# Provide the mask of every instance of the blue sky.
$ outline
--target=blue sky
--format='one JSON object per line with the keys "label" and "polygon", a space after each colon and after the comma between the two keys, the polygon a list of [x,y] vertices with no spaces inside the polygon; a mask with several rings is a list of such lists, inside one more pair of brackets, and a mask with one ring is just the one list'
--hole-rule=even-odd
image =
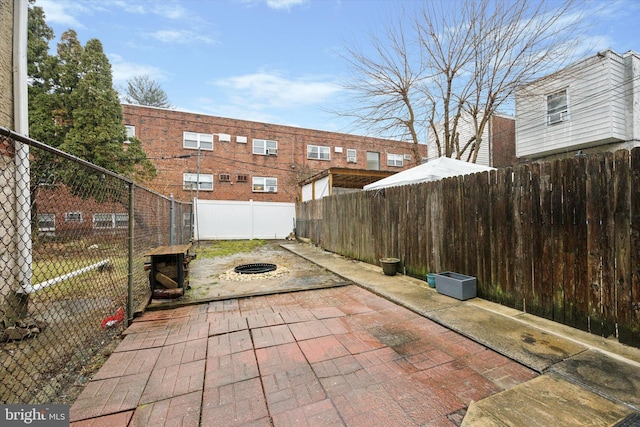
{"label": "blue sky", "polygon": [[[61,33],[70,28],[76,31],[82,44],[93,37],[100,40],[111,63],[115,88],[124,88],[127,80],[137,75],[148,75],[163,87],[175,109],[212,115],[331,131],[360,133],[344,120],[328,112],[347,102],[348,98],[339,84],[348,77],[349,70],[340,55],[348,44],[357,43],[363,45],[371,32],[381,32],[392,16],[397,16],[401,6],[415,6],[418,1],[365,0],[95,0],[36,0],[36,5],[44,8],[47,24],[54,29],[56,39],[52,44],[53,51]],[[620,53],[630,50],[640,51],[640,0],[594,0],[585,2],[585,8],[594,12],[589,18],[592,24],[586,36],[581,39],[584,57],[608,47]]]}

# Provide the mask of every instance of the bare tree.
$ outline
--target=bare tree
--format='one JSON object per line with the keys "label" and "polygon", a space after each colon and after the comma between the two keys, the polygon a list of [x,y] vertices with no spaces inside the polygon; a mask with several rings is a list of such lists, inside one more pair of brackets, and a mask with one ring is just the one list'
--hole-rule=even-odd
{"label": "bare tree", "polygon": [[127,81],[127,88],[124,97],[126,102],[134,104],[164,108],[172,108],[166,93],[158,83],[145,74],[141,76],[135,76]]}
{"label": "bare tree", "polygon": [[404,140],[409,140],[414,143],[413,152],[416,164],[420,164],[419,141],[419,130],[425,126],[424,118],[420,111],[424,109],[424,99],[419,91],[424,79],[424,68],[418,52],[416,60],[405,37],[401,19],[397,25],[388,29],[383,40],[371,34],[370,43],[377,57],[370,58],[357,47],[349,47],[343,57],[354,71],[354,78],[344,84],[345,88],[354,94],[353,103],[356,107],[348,111],[340,111],[339,115],[351,117],[355,123],[374,133]]}
{"label": "bare tree", "polygon": [[[556,2],[544,0],[462,0],[455,2],[434,0],[422,3],[415,17],[411,34],[407,36],[401,24],[387,30],[385,41],[373,38],[375,56],[371,57],[349,49],[348,61],[355,73],[352,81],[344,86],[356,93],[357,108],[342,114],[356,119],[357,123],[382,132],[393,131],[397,134],[411,137],[417,145],[419,130],[427,126],[439,155],[476,162],[484,132],[493,114],[511,101],[516,87],[568,64],[572,60],[582,22],[576,1]],[[462,132],[464,123],[473,129],[469,132]],[[407,47],[417,45],[417,49],[410,51]]]}

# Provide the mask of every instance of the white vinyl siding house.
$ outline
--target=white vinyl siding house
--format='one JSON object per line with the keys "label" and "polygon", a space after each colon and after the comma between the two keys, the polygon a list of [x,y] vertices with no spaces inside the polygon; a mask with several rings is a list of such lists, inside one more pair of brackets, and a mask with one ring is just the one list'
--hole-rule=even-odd
{"label": "white vinyl siding house", "polygon": [[[484,129],[478,155],[475,163],[481,165],[488,166],[492,166],[491,155],[490,123]],[[475,134],[474,124],[471,116],[465,114],[461,116],[458,122],[457,130],[461,147],[465,145],[468,140]],[[438,158],[438,149],[435,137],[432,129],[429,129],[428,140],[428,159],[431,160]],[[444,125],[441,123],[436,125],[441,143],[443,144],[442,149],[444,152]],[[460,157],[460,160],[467,161],[470,151],[469,147]],[[450,157],[456,158],[455,154]]]}
{"label": "white vinyl siding house", "polygon": [[550,75],[518,88],[516,92],[516,157],[538,158],[561,153],[569,153],[588,148],[610,144],[625,148],[619,144],[638,141],[640,90],[640,56],[632,51],[623,55],[607,50]]}

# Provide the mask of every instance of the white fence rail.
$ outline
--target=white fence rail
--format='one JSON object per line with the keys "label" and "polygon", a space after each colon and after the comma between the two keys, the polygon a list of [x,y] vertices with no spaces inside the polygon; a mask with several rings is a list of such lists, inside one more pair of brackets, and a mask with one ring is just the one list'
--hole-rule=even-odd
{"label": "white fence rail", "polygon": [[195,210],[194,227],[194,235],[196,240],[224,240],[257,239],[284,239],[293,231],[295,218],[295,203],[288,203],[241,201],[224,201],[196,200],[194,204]]}

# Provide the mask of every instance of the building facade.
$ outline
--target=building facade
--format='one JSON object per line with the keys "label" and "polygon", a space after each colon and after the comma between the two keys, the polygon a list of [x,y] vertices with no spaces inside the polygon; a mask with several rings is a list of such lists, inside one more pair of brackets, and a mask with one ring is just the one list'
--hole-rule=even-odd
{"label": "building facade", "polygon": [[296,202],[299,197],[299,183],[309,177],[332,167],[366,170],[400,171],[419,164],[427,155],[426,145],[420,145],[421,160],[413,159],[412,143],[391,140],[219,117],[137,105],[123,104],[124,121],[129,134],[141,140],[145,151],[156,167],[158,174],[154,181],[146,185],[166,196],[173,194],[176,200],[188,201],[196,197],[203,200],[226,200],[280,202]]}
{"label": "building facade", "polygon": [[[518,162],[515,156],[515,119],[511,116],[497,113],[493,113],[490,117],[488,122],[484,129],[482,136],[482,140],[478,149],[478,154],[475,163],[479,165],[493,167],[502,167],[512,165]],[[469,114],[465,113],[459,119],[457,126],[457,136],[462,146],[476,134],[475,126],[473,118]],[[438,149],[434,132],[430,128],[428,137],[429,151],[429,160],[438,158]],[[465,152],[460,155],[460,160],[468,161],[472,150],[468,148]],[[436,126],[441,139],[444,131],[442,122]],[[457,152],[454,152],[452,158],[457,158]]]}
{"label": "building facade", "polygon": [[555,73],[518,88],[516,92],[516,154],[519,158],[540,159],[575,155],[579,150],[583,152],[624,149],[629,149],[640,144],[640,54],[631,51],[621,55],[611,50],[605,50]]}

